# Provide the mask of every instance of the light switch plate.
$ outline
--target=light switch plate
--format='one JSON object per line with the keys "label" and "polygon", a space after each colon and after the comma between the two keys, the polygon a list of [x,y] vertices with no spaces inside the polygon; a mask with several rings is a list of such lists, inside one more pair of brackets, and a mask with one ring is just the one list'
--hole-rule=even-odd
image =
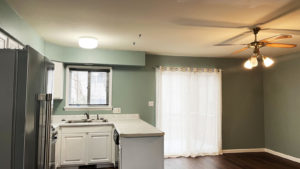
{"label": "light switch plate", "polygon": [[154,101],[149,101],[148,104],[149,107],[153,107],[154,105]]}
{"label": "light switch plate", "polygon": [[121,108],[113,108],[113,113],[121,113]]}

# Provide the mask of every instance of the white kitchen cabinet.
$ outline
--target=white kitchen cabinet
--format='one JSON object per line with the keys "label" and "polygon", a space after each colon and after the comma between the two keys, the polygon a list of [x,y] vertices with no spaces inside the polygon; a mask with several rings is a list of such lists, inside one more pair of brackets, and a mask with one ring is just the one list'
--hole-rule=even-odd
{"label": "white kitchen cabinet", "polygon": [[24,49],[24,46],[20,44],[18,44],[18,49]]}
{"label": "white kitchen cabinet", "polygon": [[12,39],[8,38],[8,44],[7,48],[12,49],[19,49],[19,43],[15,41]]}
{"label": "white kitchen cabinet", "polygon": [[111,133],[88,133],[87,142],[87,154],[88,162],[89,164],[98,163],[111,162],[112,146],[112,138]]}
{"label": "white kitchen cabinet", "polygon": [[84,133],[76,133],[72,134],[62,134],[61,141],[61,165],[75,165],[82,164],[84,165],[86,161],[86,134]]}
{"label": "white kitchen cabinet", "polygon": [[55,67],[54,72],[54,86],[53,99],[58,100],[62,100],[63,98],[63,90],[64,74],[64,70],[63,63],[59,62],[53,62]]}
{"label": "white kitchen cabinet", "polygon": [[114,146],[112,136],[113,127],[109,125],[103,126],[70,126],[60,127],[58,135],[58,139],[57,143],[58,149],[58,155],[56,155],[56,161],[58,162],[58,166],[75,166],[95,164],[101,164],[106,163],[114,164]]}
{"label": "white kitchen cabinet", "polygon": [[8,37],[4,34],[0,32],[0,49],[4,49],[8,47],[7,46]]}

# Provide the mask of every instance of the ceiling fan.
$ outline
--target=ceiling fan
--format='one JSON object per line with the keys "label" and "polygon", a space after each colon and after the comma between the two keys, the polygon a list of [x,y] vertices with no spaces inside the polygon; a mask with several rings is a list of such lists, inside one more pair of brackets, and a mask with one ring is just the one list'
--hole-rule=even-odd
{"label": "ceiling fan", "polygon": [[254,41],[248,44],[223,44],[227,46],[234,45],[246,45],[246,47],[240,49],[235,51],[233,54],[237,54],[241,52],[250,48],[253,48],[253,55],[245,62],[244,67],[248,69],[252,69],[252,68],[257,66],[258,64],[258,59],[262,59],[265,66],[266,67],[267,67],[271,66],[274,62],[271,58],[264,56],[260,53],[260,48],[265,47],[285,48],[293,48],[297,46],[296,44],[273,43],[271,42],[278,40],[290,38],[292,38],[292,35],[285,35],[283,34],[270,37],[265,39],[259,40],[257,39],[257,35],[261,29],[260,27],[256,27],[252,29],[255,37]]}
{"label": "ceiling fan", "polygon": [[249,30],[224,41],[215,45],[216,46],[225,46],[236,45],[232,43],[237,41],[247,36],[253,32],[255,36],[255,40],[249,44],[241,44],[243,45],[247,45],[246,47],[234,52],[234,53],[238,53],[245,50],[249,48],[254,48],[254,56],[251,57],[249,61],[249,58],[244,65],[246,68],[250,69],[258,65],[257,58],[262,58],[265,66],[268,67],[272,65],[274,61],[268,57],[262,56],[259,49],[266,46],[269,47],[292,48],[297,46],[293,44],[270,43],[276,40],[284,39],[288,38],[292,38],[292,35],[279,35],[258,41],[257,40],[257,35],[259,31],[263,31],[281,33],[285,33],[297,35],[300,35],[300,30],[290,29],[264,28],[264,25],[293,12],[300,8],[300,0],[291,0],[290,2],[276,10],[270,13],[258,20],[252,25],[247,25],[239,23],[219,21],[206,20],[187,18],[178,18],[173,21],[176,24],[186,26],[208,27],[225,28],[233,28],[235,29],[248,28]]}
{"label": "ceiling fan", "polygon": [[225,46],[228,44],[232,43],[241,39],[247,36],[252,33],[254,28],[259,27],[260,27],[260,31],[268,32],[281,33],[285,33],[289,34],[300,35],[300,30],[292,29],[265,28],[267,27],[263,26],[273,21],[291,13],[297,11],[300,7],[300,1],[298,0],[291,0],[290,2],[274,11],[261,18],[254,23],[250,25],[246,25],[242,23],[228,22],[224,21],[206,20],[201,19],[185,18],[178,18],[173,20],[172,22],[178,25],[186,26],[203,27],[227,28],[240,29],[246,28],[249,29],[249,30],[235,36],[222,42],[215,45],[216,46]]}

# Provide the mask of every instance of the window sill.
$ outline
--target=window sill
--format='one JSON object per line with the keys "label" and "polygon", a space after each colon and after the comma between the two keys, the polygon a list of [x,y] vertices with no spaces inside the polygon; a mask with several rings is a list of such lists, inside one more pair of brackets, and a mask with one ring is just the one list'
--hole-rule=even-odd
{"label": "window sill", "polygon": [[90,111],[105,110],[112,110],[112,107],[111,106],[103,107],[75,107],[67,106],[63,108],[65,109],[63,110],[68,111],[83,111],[87,110]]}

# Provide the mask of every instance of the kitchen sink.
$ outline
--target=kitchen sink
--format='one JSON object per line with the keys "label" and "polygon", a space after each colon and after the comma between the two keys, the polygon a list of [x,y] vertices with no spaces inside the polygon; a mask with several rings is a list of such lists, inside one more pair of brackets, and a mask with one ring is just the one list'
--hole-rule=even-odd
{"label": "kitchen sink", "polygon": [[68,120],[67,123],[89,123],[93,122],[98,123],[109,122],[105,119],[96,120],[94,119],[83,119],[79,120]]}
{"label": "kitchen sink", "polygon": [[67,123],[88,123],[92,122],[92,119],[83,119],[79,120],[68,120]]}
{"label": "kitchen sink", "polygon": [[99,122],[104,123],[108,122],[108,120],[104,119],[102,120],[93,120],[93,122],[96,122],[101,123]]}

